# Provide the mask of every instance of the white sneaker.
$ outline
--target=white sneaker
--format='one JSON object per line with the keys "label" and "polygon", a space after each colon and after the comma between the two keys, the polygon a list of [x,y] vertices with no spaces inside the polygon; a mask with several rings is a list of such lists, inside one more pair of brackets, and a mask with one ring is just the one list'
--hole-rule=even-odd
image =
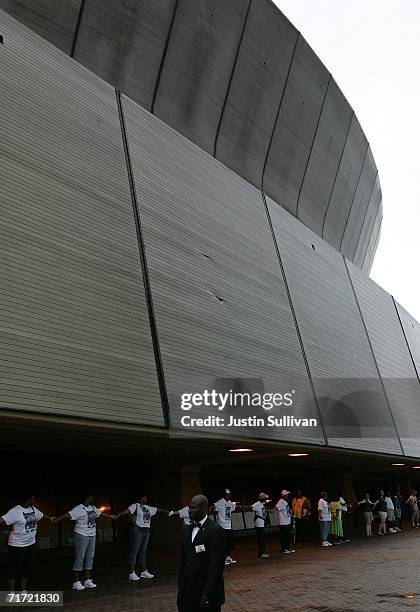
{"label": "white sneaker", "polygon": [[154,578],[154,575],[150,573],[146,570],[142,572],[141,571],[140,578],[147,578],[149,579]]}
{"label": "white sneaker", "polygon": [[98,586],[90,579],[88,579],[84,581],[84,587],[87,588],[95,588]]}
{"label": "white sneaker", "polygon": [[137,581],[141,579],[140,578],[135,572],[133,572],[129,574],[129,580],[133,581]]}
{"label": "white sneaker", "polygon": [[73,583],[72,588],[73,590],[77,590],[80,591],[85,589],[85,586],[80,582],[82,581],[77,581]]}
{"label": "white sneaker", "polygon": [[258,558],[263,559],[270,558],[270,555],[266,553],[264,553]]}
{"label": "white sneaker", "polygon": [[230,564],[235,564],[237,561],[233,559],[229,556],[228,559]]}
{"label": "white sneaker", "polygon": [[332,545],[331,543],[327,541],[323,541],[322,544],[323,547],[327,547]]}
{"label": "white sneaker", "polygon": [[289,549],[290,554],[291,553],[295,553],[296,552],[295,549]]}
{"label": "white sneaker", "polygon": [[225,560],[225,565],[227,565],[225,566],[230,565],[231,562],[230,561],[227,557]]}
{"label": "white sneaker", "polygon": [[290,554],[291,552],[291,551],[287,549],[283,551],[282,550],[283,554]]}

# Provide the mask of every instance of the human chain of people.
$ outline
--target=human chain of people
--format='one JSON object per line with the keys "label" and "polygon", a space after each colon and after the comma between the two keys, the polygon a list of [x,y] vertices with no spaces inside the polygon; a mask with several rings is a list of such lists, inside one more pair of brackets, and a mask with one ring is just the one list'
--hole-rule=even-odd
{"label": "human chain of people", "polygon": [[[220,499],[209,505],[205,496],[194,496],[189,504],[179,509],[169,510],[149,505],[147,495],[143,494],[134,502],[119,513],[108,514],[103,508],[96,507],[92,493],[82,495],[81,502],[57,518],[43,513],[37,507],[34,495],[26,495],[21,498],[20,503],[9,510],[0,519],[0,524],[10,528],[8,540],[8,588],[10,593],[26,593],[32,566],[32,554],[36,541],[38,523],[42,520],[47,520],[56,525],[65,520],[73,521],[74,560],[72,589],[78,592],[98,586],[92,578],[96,539],[96,522],[103,518],[116,521],[127,517],[129,528],[128,567],[128,581],[138,581],[155,577],[147,568],[147,551],[153,518],[159,513],[172,517],[179,517],[183,522],[185,530],[189,533],[202,527],[194,518],[194,499],[201,499],[200,504],[205,506],[205,514],[200,521],[215,516],[215,523],[220,529],[224,566],[234,565],[237,561],[232,557],[234,546],[234,531],[232,527],[232,516],[236,511],[252,512],[256,536],[258,560],[268,559],[266,533],[270,515],[276,512],[279,529],[280,550],[284,554],[294,554],[296,542],[310,541],[312,537],[311,528],[311,517],[318,519],[321,544],[324,548],[350,541],[349,534],[349,517],[357,508],[363,516],[366,537],[373,538],[372,526],[376,514],[379,524],[377,535],[384,536],[402,531],[401,519],[404,505],[408,508],[412,528],[419,528],[419,501],[415,489],[404,499],[398,486],[394,491],[379,490],[374,502],[367,491],[353,509],[340,494],[329,495],[325,490],[320,493],[315,513],[310,499],[299,490],[292,496],[290,491],[283,489],[276,504],[265,491],[259,493],[255,502],[247,505],[232,500],[231,489],[223,489]],[[205,552],[205,548],[195,552]]]}

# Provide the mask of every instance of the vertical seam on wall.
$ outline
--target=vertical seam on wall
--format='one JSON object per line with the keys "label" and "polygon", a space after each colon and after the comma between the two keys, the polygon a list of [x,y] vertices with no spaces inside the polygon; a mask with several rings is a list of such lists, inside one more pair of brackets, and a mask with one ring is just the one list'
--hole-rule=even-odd
{"label": "vertical seam on wall", "polygon": [[237,62],[238,57],[244,34],[250,10],[251,5],[253,0],[249,0],[247,10],[245,16],[243,25],[234,59],[233,65],[228,83],[224,100],[216,131],[216,132],[213,150],[213,157],[216,157],[216,153],[218,138],[224,113],[228,98]]}
{"label": "vertical seam on wall", "polygon": [[362,164],[356,185],[347,217],[344,227],[340,243],[339,250],[340,252],[341,250],[343,241],[346,231],[349,219],[351,213],[355,198],[361,178],[367,155],[367,153],[369,149],[369,144],[370,143],[366,142],[366,146]]}
{"label": "vertical seam on wall", "polygon": [[[364,265],[367,254],[369,249],[369,245],[371,244],[371,240],[373,236],[373,232],[380,210],[380,206],[381,202],[380,200],[378,207],[372,226],[372,232],[367,242],[366,248],[364,253],[363,258],[361,258],[360,268],[363,270]],[[376,241],[377,235],[375,235],[375,239],[374,237],[375,243]]]}
{"label": "vertical seam on wall", "polygon": [[150,282],[140,214],[138,202],[135,181],[132,166],[124,114],[122,104],[121,93],[117,88],[115,91],[119,117],[124,151],[131,197],[134,218],[140,258],[147,307],[152,341],[163,412],[166,428],[171,427],[168,397],[167,393],[159,341],[157,326],[153,305],[151,286]]}
{"label": "vertical seam on wall", "polygon": [[321,233],[322,239],[324,235],[324,228],[328,211],[334,190],[344,154],[348,139],[352,123],[355,116],[354,110],[352,113],[344,144],[340,157],[336,173],[334,179],[331,191],[324,216]]}
{"label": "vertical seam on wall", "polygon": [[417,378],[420,382],[419,372],[418,372],[416,364],[406,335],[402,321],[398,310],[396,302],[393,296],[391,295],[393,302],[398,318],[405,340],[413,365],[415,373],[416,371]]}
{"label": "vertical seam on wall", "polygon": [[263,166],[261,178],[261,190],[264,194],[264,178],[269,156],[271,149],[272,144],[274,137],[275,131],[282,106],[290,75],[295,56],[296,51],[299,39],[300,39],[300,32],[298,31],[291,58],[282,92],[279,103],[270,138]]}
{"label": "vertical seam on wall", "polygon": [[166,39],[156,80],[151,103],[150,110],[151,113],[154,114],[154,108],[159,87],[164,64],[166,57],[170,39],[172,32],[179,3],[179,0],[176,0],[170,24],[168,29],[168,33]]}
{"label": "vertical seam on wall", "polygon": [[263,202],[270,230],[281,272],[290,308],[294,322],[295,328],[304,362],[315,405],[317,410],[322,433],[324,438],[325,445],[328,445],[328,440],[319,405],[311,373],[298,322],[297,317],[291,296],[287,279],[274,230],[268,206],[264,192],[261,192]]}
{"label": "vertical seam on wall", "polygon": [[373,192],[374,187],[378,176],[378,170],[376,170],[371,190],[369,196],[366,209],[363,218],[360,231],[357,240],[356,245],[351,258],[351,261],[353,261],[355,257],[363,230],[366,218]]}
{"label": "vertical seam on wall", "polygon": [[332,76],[330,72],[327,85],[319,114],[318,119],[313,138],[309,152],[299,191],[296,204],[296,218],[298,218],[299,203],[307,171],[312,153],[318,131],[323,111]]}
{"label": "vertical seam on wall", "polygon": [[359,313],[366,336],[368,342],[375,366],[389,412],[391,419],[393,425],[395,430],[397,439],[401,449],[402,455],[406,455],[405,454],[401,441],[394,417],[382,377],[380,371],[370,338],[363,316],[359,301],[357,296],[353,282],[349,271],[347,263],[346,258],[342,255],[345,267],[350,284],[355,300]]}
{"label": "vertical seam on wall", "polygon": [[[371,267],[373,263],[373,259],[375,255],[379,240],[382,223],[383,218],[381,218],[377,234],[375,238],[374,246],[372,250],[372,252],[369,263],[368,264],[368,269],[367,273],[370,274]],[[365,254],[365,256],[362,264],[361,269],[365,271],[365,262],[368,251],[369,253],[369,248],[368,248]]]}
{"label": "vertical seam on wall", "polygon": [[74,33],[72,45],[70,53],[70,57],[74,57],[77,41],[78,36],[85,4],[85,0],[81,0],[81,2],[77,21]]}

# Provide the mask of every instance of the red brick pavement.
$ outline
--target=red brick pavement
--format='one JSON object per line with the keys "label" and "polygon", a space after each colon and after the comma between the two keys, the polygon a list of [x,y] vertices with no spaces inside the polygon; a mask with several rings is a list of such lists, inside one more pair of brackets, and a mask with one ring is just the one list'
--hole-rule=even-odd
{"label": "red brick pavement", "polygon": [[[420,531],[407,531],[400,534],[366,539],[358,539],[340,546],[323,548],[317,543],[299,545],[295,554],[284,555],[279,552],[277,534],[272,534],[268,541],[268,548],[273,557],[266,561],[256,559],[255,541],[251,538],[241,539],[234,550],[238,564],[225,568],[226,600],[223,612],[309,611],[318,612],[391,612],[395,610],[420,609]],[[168,557],[150,558],[149,569],[157,574],[153,580],[144,580],[134,583],[127,581],[128,574],[124,564],[126,550],[122,547],[98,547],[95,576],[99,588],[90,591],[74,592],[68,589],[71,582],[71,551],[38,551],[33,588],[64,589],[65,611],[102,612],[134,610],[145,612],[175,612],[177,560]],[[415,599],[402,599],[401,594],[418,593]]]}

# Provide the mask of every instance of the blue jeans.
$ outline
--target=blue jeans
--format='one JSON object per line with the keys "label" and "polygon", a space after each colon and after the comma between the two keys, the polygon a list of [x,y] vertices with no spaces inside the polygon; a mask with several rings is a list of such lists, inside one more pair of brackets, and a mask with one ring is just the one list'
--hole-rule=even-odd
{"label": "blue jeans", "polygon": [[150,529],[146,527],[140,527],[136,525],[131,525],[129,528],[129,565],[131,566],[140,565],[145,567],[146,561],[146,552],[150,533]]}
{"label": "blue jeans", "polygon": [[73,535],[75,548],[75,558],[73,566],[73,571],[92,570],[95,551],[96,536],[85,536],[75,532]]}
{"label": "blue jeans", "polygon": [[321,521],[319,522],[320,526],[321,536],[322,541],[327,541],[328,539],[329,531],[330,521]]}

